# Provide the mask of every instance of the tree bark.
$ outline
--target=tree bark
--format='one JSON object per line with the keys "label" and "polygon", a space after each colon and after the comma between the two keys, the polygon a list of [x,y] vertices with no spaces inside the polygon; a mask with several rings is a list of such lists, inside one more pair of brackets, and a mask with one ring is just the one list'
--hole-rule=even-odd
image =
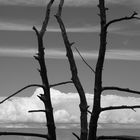
{"label": "tree bark", "polygon": [[95,71],[95,78],[94,93],[94,97],[93,110],[92,110],[90,122],[89,127],[89,131],[88,140],[96,140],[97,138],[96,134],[97,132],[97,125],[101,109],[101,102],[100,104],[101,100],[102,86],[102,71],[105,57],[106,47],[106,41],[107,33],[105,25],[106,27],[106,14],[105,1],[103,0],[99,0],[99,5],[98,5],[100,12],[100,24],[101,28],[100,37],[100,45],[98,58]]}

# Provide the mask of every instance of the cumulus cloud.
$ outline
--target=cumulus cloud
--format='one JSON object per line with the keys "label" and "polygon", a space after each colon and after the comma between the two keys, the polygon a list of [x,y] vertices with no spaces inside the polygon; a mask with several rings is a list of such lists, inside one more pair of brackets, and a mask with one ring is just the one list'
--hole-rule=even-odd
{"label": "cumulus cloud", "polygon": [[[33,110],[44,109],[44,105],[43,104],[37,96],[38,95],[44,92],[41,88],[37,88],[33,95],[30,97],[15,97],[7,101],[2,104],[0,104],[0,122],[46,122],[44,113],[28,113],[29,110]],[[66,94],[54,89],[51,89],[51,94],[52,102],[54,109],[54,117],[56,122],[59,123],[79,123],[80,112],[79,111],[79,97],[77,93],[70,93]],[[100,116],[99,122],[104,123],[102,122],[109,123],[140,123],[140,110],[138,109],[137,108],[137,112],[135,112],[131,110],[127,110],[109,111],[103,112]],[[103,107],[107,106],[124,105],[139,105],[140,101],[140,98],[130,97],[123,97],[115,95],[103,95],[102,98],[102,105]],[[93,98],[93,95],[87,93],[86,95],[88,103],[89,106],[90,104],[90,110],[91,110]],[[1,96],[0,100],[4,99]]]}

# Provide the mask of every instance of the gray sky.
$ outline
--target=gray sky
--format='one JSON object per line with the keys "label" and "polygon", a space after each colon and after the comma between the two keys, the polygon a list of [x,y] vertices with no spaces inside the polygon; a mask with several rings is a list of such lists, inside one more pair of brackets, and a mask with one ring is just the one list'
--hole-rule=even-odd
{"label": "gray sky", "polygon": [[[33,24],[39,28],[43,20],[45,12],[45,0],[9,0],[0,0],[0,71],[0,96],[6,96],[12,93],[18,89],[31,83],[39,83],[41,82],[39,74],[36,69],[40,66],[32,56],[36,53],[37,45],[36,34],[32,30]],[[106,60],[103,75],[103,85],[114,85],[124,87],[128,87],[139,90],[140,76],[139,77],[140,65],[140,51],[139,47],[140,41],[140,21],[136,20],[129,22],[123,22],[112,25],[109,29]],[[68,32],[69,39],[77,44],[73,45],[78,48],[90,65],[94,67],[96,63],[97,54],[99,46],[99,19],[98,15],[99,11],[97,7],[97,0],[66,0],[63,15],[64,22]],[[47,56],[46,62],[48,70],[48,74],[50,83],[55,83],[69,80],[71,76],[68,63],[65,57],[65,50],[59,27],[53,15],[56,13],[57,9],[58,1],[56,1],[52,9],[51,17],[44,42],[46,48]],[[140,14],[140,4],[139,0],[107,0],[107,7],[110,9],[107,13],[108,20],[120,17],[131,15],[135,9]],[[93,93],[94,76],[81,60],[76,55],[76,60],[78,67],[80,77],[86,92]],[[64,92],[77,91],[71,86],[62,86],[56,88]],[[32,92],[29,92],[29,97]]]}

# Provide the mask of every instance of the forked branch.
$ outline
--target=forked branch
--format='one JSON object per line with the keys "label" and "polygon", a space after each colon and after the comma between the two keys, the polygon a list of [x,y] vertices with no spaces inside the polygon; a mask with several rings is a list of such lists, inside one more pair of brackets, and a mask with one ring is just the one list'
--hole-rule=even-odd
{"label": "forked branch", "polygon": [[106,28],[110,27],[108,26],[110,25],[117,22],[128,20],[136,19],[140,20],[140,17],[137,17],[138,13],[134,11],[132,15],[131,16],[127,16],[120,18],[109,21],[106,25]]}
{"label": "forked branch", "polygon": [[104,87],[103,86],[102,91],[109,90],[113,90],[127,92],[129,93],[140,94],[140,91],[132,90],[128,88],[123,88],[112,86],[110,87]]}

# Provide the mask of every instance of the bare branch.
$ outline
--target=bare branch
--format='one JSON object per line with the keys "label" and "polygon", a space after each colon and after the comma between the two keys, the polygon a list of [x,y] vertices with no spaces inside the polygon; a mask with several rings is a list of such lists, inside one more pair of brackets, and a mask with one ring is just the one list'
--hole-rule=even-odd
{"label": "bare branch", "polygon": [[47,6],[45,18],[43,22],[42,27],[40,32],[40,36],[44,37],[43,36],[46,30],[48,23],[50,15],[50,10],[52,5],[54,1],[55,0],[50,0],[50,1]]}
{"label": "bare branch", "polygon": [[28,112],[30,113],[39,112],[46,112],[46,110],[29,110]]}
{"label": "bare branch", "polygon": [[73,132],[72,134],[78,139],[76,140],[80,140],[80,137],[76,134]]}
{"label": "bare branch", "polygon": [[91,111],[87,110],[89,114],[93,114],[92,113]]}
{"label": "bare branch", "polygon": [[128,88],[122,88],[113,86],[111,87],[104,87],[103,86],[102,91],[109,90],[114,90],[126,92],[130,93],[139,94],[140,94],[140,91],[132,90]]}
{"label": "bare branch", "polygon": [[140,20],[140,17],[135,16],[139,14],[134,11],[132,15],[130,16],[128,16],[116,19],[110,21],[106,24],[106,28],[108,28],[108,26],[114,23],[122,21],[127,20],[137,19]]}
{"label": "bare branch", "polygon": [[140,108],[140,105],[131,106],[123,105],[121,106],[113,106],[101,108],[101,111],[116,110],[123,109],[131,109],[136,112],[135,110],[136,108]]}
{"label": "bare branch", "polygon": [[127,136],[123,135],[125,136],[98,136],[97,140],[136,140],[140,139],[140,137],[134,136],[129,136],[125,135]]}
{"label": "bare branch", "polygon": [[7,97],[3,100],[0,102],[0,104],[1,104],[12,97],[16,95],[22,91],[28,88],[33,87],[40,87],[44,88],[44,86],[43,85],[35,84],[30,84],[32,85],[28,85],[19,90],[11,95]]}
{"label": "bare branch", "polygon": [[15,132],[0,132],[0,136],[5,135],[10,135],[23,136],[29,136],[34,137],[47,138],[49,140],[49,137],[47,135],[34,133],[29,133]]}
{"label": "bare branch", "polygon": [[39,33],[36,27],[34,25],[32,29],[35,31],[35,32],[38,37],[39,35]]}
{"label": "bare branch", "polygon": [[94,74],[95,72],[95,71],[86,61],[81,54],[79,50],[75,47],[74,47],[83,61],[90,69]]}
{"label": "bare branch", "polygon": [[60,0],[59,7],[58,6],[57,16],[60,16],[61,18],[63,4],[64,4],[64,0]]}
{"label": "bare branch", "polygon": [[67,82],[63,82],[50,85],[50,88],[53,87],[66,84],[73,83],[73,81],[65,81]]}

